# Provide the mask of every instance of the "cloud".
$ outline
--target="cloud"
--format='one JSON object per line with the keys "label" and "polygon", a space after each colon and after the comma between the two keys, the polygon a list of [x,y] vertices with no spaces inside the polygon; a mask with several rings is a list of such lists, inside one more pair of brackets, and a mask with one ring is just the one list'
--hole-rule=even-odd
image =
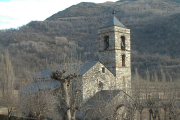
{"label": "cloud", "polygon": [[12,0],[0,0],[0,2],[10,2]]}
{"label": "cloud", "polygon": [[0,29],[15,28],[19,27],[28,23],[29,21],[30,20],[18,19],[7,16],[0,16]]}
{"label": "cloud", "polygon": [[[33,20],[44,20],[52,15],[69,7],[73,5],[77,4],[81,2],[94,2],[99,3],[106,2],[103,0],[86,0],[82,1],[78,0],[69,1],[65,0],[63,2],[60,0],[0,0],[0,29],[9,28],[9,26],[17,28],[15,27],[17,27],[27,23]],[[8,25],[7,26],[7,27],[4,26]]]}
{"label": "cloud", "polygon": [[0,23],[7,23],[5,24],[10,23],[11,20],[13,20],[15,19],[7,16],[4,16],[0,15],[0,21],[1,19]]}

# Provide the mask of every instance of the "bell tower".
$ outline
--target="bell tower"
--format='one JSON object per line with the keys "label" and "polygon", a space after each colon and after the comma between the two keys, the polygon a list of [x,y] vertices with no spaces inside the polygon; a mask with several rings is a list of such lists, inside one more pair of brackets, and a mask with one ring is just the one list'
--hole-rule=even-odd
{"label": "bell tower", "polygon": [[130,29],[126,28],[114,15],[109,20],[103,27],[98,30],[98,34],[99,50],[99,61],[104,65],[113,73],[115,77],[115,81],[114,81],[116,85],[115,89],[123,89],[128,92],[128,88],[131,88],[131,56],[130,37]]}

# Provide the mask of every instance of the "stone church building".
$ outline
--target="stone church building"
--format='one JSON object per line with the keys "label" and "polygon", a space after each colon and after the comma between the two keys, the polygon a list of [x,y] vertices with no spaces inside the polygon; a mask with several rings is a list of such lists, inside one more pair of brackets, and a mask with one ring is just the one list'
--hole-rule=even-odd
{"label": "stone church building", "polygon": [[[90,118],[94,119],[100,117],[105,119],[112,118],[119,118],[115,115],[117,111],[121,112],[119,117],[124,117],[128,115],[122,112],[126,109],[126,101],[130,100],[131,92],[131,50],[130,33],[130,29],[127,28],[113,15],[105,25],[98,30],[98,41],[99,61],[96,61],[78,64],[70,65],[63,66],[49,67],[44,70],[38,75],[34,78],[37,79],[44,80],[48,80],[52,71],[66,69],[67,74],[72,73],[75,71],[78,73],[78,78],[72,84],[72,90],[81,90],[81,93],[79,95],[79,99],[83,106],[81,110],[77,113],[85,118]],[[58,84],[60,83],[55,83]],[[53,87],[56,85],[52,86]]]}

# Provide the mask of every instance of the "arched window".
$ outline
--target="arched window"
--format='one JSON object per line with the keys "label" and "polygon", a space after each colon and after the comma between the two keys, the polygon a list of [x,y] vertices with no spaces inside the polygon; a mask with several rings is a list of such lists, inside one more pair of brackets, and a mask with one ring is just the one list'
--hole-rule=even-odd
{"label": "arched window", "polygon": [[125,66],[125,55],[122,55],[122,66]]}
{"label": "arched window", "polygon": [[121,36],[121,50],[125,50],[125,37],[123,36]]}
{"label": "arched window", "polygon": [[107,50],[109,47],[109,36],[105,36],[104,41],[104,50]]}

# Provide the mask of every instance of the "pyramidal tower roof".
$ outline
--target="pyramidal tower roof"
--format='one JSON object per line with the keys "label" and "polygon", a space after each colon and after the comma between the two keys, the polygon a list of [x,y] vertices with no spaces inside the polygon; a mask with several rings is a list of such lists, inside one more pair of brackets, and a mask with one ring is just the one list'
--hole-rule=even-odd
{"label": "pyramidal tower roof", "polygon": [[104,28],[113,26],[117,26],[126,28],[115,16],[114,14],[114,16],[110,18],[108,22],[101,28]]}

